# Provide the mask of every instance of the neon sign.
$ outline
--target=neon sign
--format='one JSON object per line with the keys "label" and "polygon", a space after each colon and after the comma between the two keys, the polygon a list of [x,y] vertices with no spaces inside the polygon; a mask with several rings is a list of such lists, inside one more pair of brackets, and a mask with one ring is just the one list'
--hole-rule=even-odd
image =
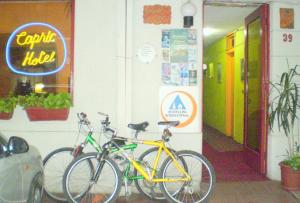
{"label": "neon sign", "polygon": [[[17,28],[10,36],[7,43],[6,48],[6,61],[8,66],[14,73],[31,76],[41,76],[50,75],[58,72],[63,69],[67,59],[67,48],[65,40],[63,36],[60,31],[51,25],[46,23],[36,22],[25,24]],[[53,70],[46,72],[32,72],[24,71],[24,67],[29,67],[27,66],[34,67],[40,65],[52,63],[56,60],[56,51],[52,51],[49,53],[44,50],[36,51],[35,49],[36,45],[42,44],[46,44],[55,43],[58,35],[63,45],[64,50],[64,54],[63,59],[61,63],[58,67],[53,68]],[[14,42],[21,47],[27,48],[26,53],[21,63],[21,67],[17,67],[12,63],[11,48]],[[24,30],[27,28],[34,27],[34,26],[50,28],[50,30],[46,32],[37,33],[33,34],[29,34]],[[20,68],[23,68],[21,71]]]}

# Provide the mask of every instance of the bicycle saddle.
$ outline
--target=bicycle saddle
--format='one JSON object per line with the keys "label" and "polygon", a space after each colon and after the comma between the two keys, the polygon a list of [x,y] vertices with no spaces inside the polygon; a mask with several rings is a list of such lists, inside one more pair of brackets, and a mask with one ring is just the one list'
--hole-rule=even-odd
{"label": "bicycle saddle", "polygon": [[179,125],[180,123],[180,121],[161,121],[157,123],[159,124],[157,125],[164,125],[173,126],[174,127]]}
{"label": "bicycle saddle", "polygon": [[138,124],[128,124],[128,127],[134,130],[139,131],[145,131],[146,127],[150,124],[146,121]]}

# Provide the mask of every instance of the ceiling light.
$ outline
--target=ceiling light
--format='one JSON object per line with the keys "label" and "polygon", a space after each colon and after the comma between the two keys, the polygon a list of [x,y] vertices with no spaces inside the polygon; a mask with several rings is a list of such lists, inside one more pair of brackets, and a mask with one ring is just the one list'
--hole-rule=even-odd
{"label": "ceiling light", "polygon": [[203,28],[203,34],[204,36],[208,36],[218,32],[218,29],[208,27],[204,27],[206,28]]}

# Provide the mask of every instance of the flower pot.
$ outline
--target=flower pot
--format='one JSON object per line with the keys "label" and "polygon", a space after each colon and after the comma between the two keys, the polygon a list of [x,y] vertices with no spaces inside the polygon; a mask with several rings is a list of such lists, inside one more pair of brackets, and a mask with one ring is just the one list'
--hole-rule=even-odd
{"label": "flower pot", "polygon": [[300,170],[293,170],[291,167],[284,165],[282,162],[279,164],[281,168],[281,181],[283,188],[289,191],[295,191],[300,190]]}
{"label": "flower pot", "polygon": [[33,108],[27,108],[26,111],[28,117],[30,121],[41,121],[58,120],[67,120],[69,112],[69,109],[48,109],[36,107],[31,107]]}
{"label": "flower pot", "polygon": [[0,119],[3,120],[8,120],[12,118],[13,112],[10,113],[0,112]]}

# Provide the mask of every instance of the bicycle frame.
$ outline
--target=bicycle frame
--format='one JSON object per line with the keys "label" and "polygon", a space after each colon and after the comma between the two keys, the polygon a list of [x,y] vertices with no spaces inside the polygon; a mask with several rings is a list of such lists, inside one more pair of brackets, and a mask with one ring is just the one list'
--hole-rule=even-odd
{"label": "bicycle frame", "polygon": [[94,147],[97,152],[101,152],[102,151],[100,145],[99,146],[95,140],[92,135],[93,133],[94,132],[90,131],[87,136],[84,142],[84,144],[90,143],[88,144],[90,144]]}
{"label": "bicycle frame", "polygon": [[[97,144],[97,143],[93,137],[92,134],[94,134],[90,131],[87,136],[84,142],[84,144],[86,144],[88,143],[92,145],[98,153],[102,152],[101,146]],[[113,153],[118,152],[121,150],[131,150],[132,153],[135,149],[136,149],[138,145],[135,143],[131,143],[129,144],[125,144],[127,145],[120,146],[120,148],[115,147],[111,149],[110,149],[109,153]],[[131,163],[129,161],[128,164],[124,172],[123,177],[128,180],[143,179],[145,178],[142,176],[129,176],[130,167]]]}
{"label": "bicycle frame", "polygon": [[[129,162],[129,164],[126,169],[125,172],[129,180],[140,179],[145,179],[150,182],[181,182],[179,181],[186,182],[191,180],[190,176],[176,159],[169,149],[165,146],[165,142],[162,140],[156,141],[140,140],[134,139],[130,139],[119,137],[119,138],[123,139],[132,143],[133,144],[126,145],[119,147],[118,146],[113,148],[116,151],[120,152]],[[129,145],[133,145],[137,146],[137,144],[141,144],[158,147],[158,151],[154,162],[152,167],[151,168],[153,169],[150,175],[145,170],[140,164],[140,163],[132,158],[124,151],[124,147],[128,147]],[[178,171],[179,172],[185,177],[183,178],[153,178],[155,177],[159,161],[160,160],[162,151],[164,151],[167,155],[169,158],[170,156],[173,161],[173,163]],[[130,168],[130,164],[132,164],[135,169],[142,175],[140,176],[132,176],[128,177],[128,172]]]}
{"label": "bicycle frame", "polygon": [[[129,161],[127,166],[124,172],[123,177],[128,180],[145,179],[150,182],[177,182],[181,181],[184,182],[192,180],[189,175],[184,169],[165,145],[165,143],[163,140],[155,141],[144,140],[130,139],[119,137],[119,138],[130,142],[130,144],[127,144],[110,148],[109,154],[118,152],[122,154]],[[151,174],[148,174],[146,170],[141,166],[139,162],[131,158],[124,150],[131,150],[132,152],[137,148],[138,144],[142,144],[152,146],[158,147],[158,151],[154,162],[152,168]],[[185,177],[183,178],[154,178],[156,174],[159,161],[161,156],[163,150],[173,161],[173,163],[178,171]],[[99,153],[103,151],[101,147],[95,140],[92,135],[94,132],[90,131],[87,136],[85,140],[85,144],[88,143],[92,145]],[[131,165],[142,175],[136,176],[129,176],[130,166]]]}

